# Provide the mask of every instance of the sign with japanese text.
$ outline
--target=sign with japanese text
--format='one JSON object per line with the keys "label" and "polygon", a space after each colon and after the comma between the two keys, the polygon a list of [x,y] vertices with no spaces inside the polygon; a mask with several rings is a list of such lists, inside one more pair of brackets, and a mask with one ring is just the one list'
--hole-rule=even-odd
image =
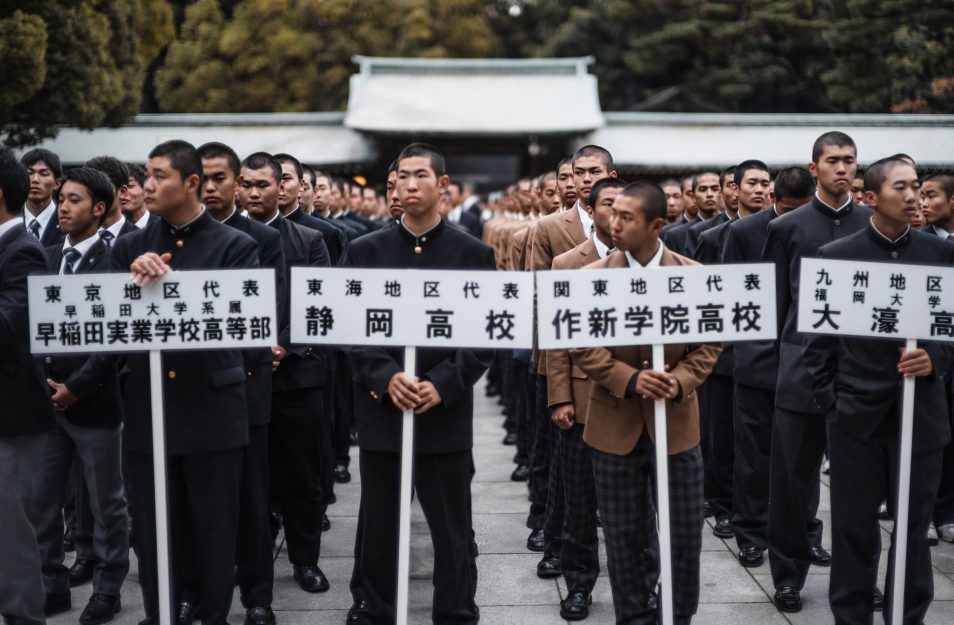
{"label": "sign with japanese text", "polygon": [[904,339],[954,340],[954,268],[949,267],[809,258],[802,258],[799,291],[798,332]]}
{"label": "sign with japanese text", "polygon": [[533,274],[525,272],[442,270],[431,271],[387,269],[315,268],[293,267],[291,275],[291,341],[298,344],[385,345],[427,347],[498,348],[510,349],[529,348],[532,343]]}
{"label": "sign with japanese text", "polygon": [[774,339],[776,334],[775,278],[773,265],[768,264],[703,265],[545,271],[537,273],[538,327],[539,346],[543,349],[566,349],[580,347],[709,342]]}
{"label": "sign with japanese text", "polygon": [[54,275],[32,276],[28,277],[31,351],[35,354],[234,348],[269,346],[277,344],[276,301],[274,271],[270,269],[179,271],[165,274],[158,283],[142,287],[132,284],[129,273]]}

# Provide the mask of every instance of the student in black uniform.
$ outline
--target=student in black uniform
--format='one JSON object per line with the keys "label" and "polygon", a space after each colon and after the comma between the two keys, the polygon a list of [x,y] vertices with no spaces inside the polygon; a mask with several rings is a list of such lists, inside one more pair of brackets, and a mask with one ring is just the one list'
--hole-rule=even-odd
{"label": "student in black uniform", "polygon": [[[361,510],[369,522],[363,523],[359,563],[365,605],[354,612],[355,622],[370,624],[392,623],[395,617],[400,473],[401,411],[415,409],[415,482],[417,496],[430,526],[435,555],[433,616],[434,622],[477,623],[476,586],[471,548],[470,487],[472,463],[473,386],[493,360],[490,352],[459,349],[419,349],[416,382],[405,379],[400,348],[369,347],[349,349],[356,382],[355,405],[360,440]],[[446,226],[438,212],[438,199],[448,184],[443,158],[435,149],[422,143],[406,147],[398,158],[397,193],[406,212],[400,225],[369,234],[353,242],[350,264],[356,267],[494,270],[493,250],[467,234]]]}
{"label": "student in black uniform", "polygon": [[[942,466],[942,448],[952,439],[943,372],[949,369],[954,352],[949,343],[920,341],[916,350],[904,351],[902,340],[811,335],[806,343],[804,359],[815,401],[827,415],[831,466],[832,546],[834,554],[829,593],[832,612],[838,625],[860,625],[872,622],[873,606],[871,588],[876,584],[880,549],[880,528],[877,521],[878,506],[886,491],[890,499],[896,497],[900,431],[901,379],[915,377],[914,419],[904,603],[904,624],[921,624],[933,598],[933,573],[927,535]],[[891,158],[877,161],[865,173],[865,203],[874,210],[869,223],[859,232],[821,247],[818,257],[911,264],[954,265],[954,247],[933,235],[917,231],[909,226],[919,202],[919,184],[916,169],[902,159]],[[887,574],[885,617],[891,613],[894,554],[898,537],[892,535]],[[887,281],[887,268],[880,277]]]}
{"label": "student in black uniform", "polygon": [[[760,567],[764,561],[763,551],[767,548],[769,481],[772,421],[778,368],[775,341],[747,341],[735,344],[733,369],[735,406],[734,425],[733,511],[732,526],[739,548],[739,562],[746,567]],[[806,168],[794,167],[779,171],[775,181],[776,204],[728,225],[721,257],[724,263],[758,263],[765,243],[768,224],[777,217],[811,201],[815,188],[814,179]]]}
{"label": "student in black uniform", "polygon": [[833,131],[822,135],[814,142],[809,170],[816,176],[818,186],[813,201],[770,222],[761,261],[775,263],[779,338],[779,371],[776,388],[771,457],[768,541],[769,556],[775,590],[774,602],[781,611],[799,612],[802,605],[800,595],[810,565],[830,566],[831,557],[821,546],[822,522],[815,518],[819,499],[819,473],[826,441],[824,410],[805,398],[805,390],[812,385],[802,357],[804,335],[797,332],[798,289],[801,256],[814,256],[820,246],[866,228],[871,209],[853,204],[849,186],[857,167],[857,151],[853,140],[844,133]]}
{"label": "student in black uniform", "polygon": [[51,151],[41,148],[34,148],[25,153],[20,162],[27,168],[29,187],[23,210],[23,222],[29,233],[40,242],[43,247],[61,243],[66,236],[61,232],[56,215],[56,205],[53,197],[62,177],[62,167],[59,157]]}
{"label": "student in black uniform", "polygon": [[[241,349],[212,349],[165,353],[162,357],[163,398],[165,404],[167,472],[171,551],[174,557],[185,549],[192,550],[203,623],[225,624],[231,604],[243,455],[248,439],[246,372]],[[137,285],[151,283],[170,270],[258,268],[259,264],[256,244],[249,236],[215,221],[199,203],[203,165],[193,145],[175,139],[158,145],[149,155],[144,189],[146,208],[162,218],[134,233],[114,241],[112,267],[117,272],[130,272]],[[145,353],[127,356],[127,374],[123,393],[125,413],[124,442],[129,451],[129,480],[136,513],[133,520],[146,619],[149,624],[158,622],[157,558],[151,423],[149,359]],[[173,578],[173,594],[178,586]]]}

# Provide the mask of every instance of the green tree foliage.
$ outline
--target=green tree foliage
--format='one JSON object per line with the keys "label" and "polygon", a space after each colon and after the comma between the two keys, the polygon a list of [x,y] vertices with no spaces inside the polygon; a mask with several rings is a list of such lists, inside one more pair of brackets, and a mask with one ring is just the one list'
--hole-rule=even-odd
{"label": "green tree foliage", "polygon": [[0,126],[4,142],[10,145],[26,145],[55,135],[55,125],[64,124],[90,129],[100,126],[118,126],[138,112],[146,65],[172,35],[171,10],[167,3],[154,0],[0,1],[0,74],[4,88],[0,100]]}

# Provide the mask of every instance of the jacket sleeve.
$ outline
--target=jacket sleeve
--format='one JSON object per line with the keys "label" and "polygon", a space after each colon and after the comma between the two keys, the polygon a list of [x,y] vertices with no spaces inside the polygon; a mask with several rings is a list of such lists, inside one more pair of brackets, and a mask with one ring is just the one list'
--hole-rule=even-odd
{"label": "jacket sleeve", "polygon": [[773,222],[769,224],[767,236],[761,257],[762,262],[773,263],[775,267],[776,282],[777,337],[781,338],[785,319],[791,302],[790,287],[790,260],[788,251]]}
{"label": "jacket sleeve", "polygon": [[597,384],[607,389],[613,397],[621,398],[625,397],[626,391],[633,376],[638,373],[638,369],[614,358],[612,352],[605,348],[578,348],[569,351],[574,364],[578,366]]}
{"label": "jacket sleeve", "polygon": [[30,332],[28,314],[28,275],[43,273],[46,269],[46,261],[42,249],[32,246],[24,246],[21,250],[12,253],[2,272],[2,282],[0,282],[0,344],[11,344],[25,341],[23,336],[28,336]]}
{"label": "jacket sleeve", "polygon": [[676,401],[681,401],[687,397],[699,386],[705,381],[710,374],[722,350],[721,345],[709,343],[692,346],[685,355],[670,372],[679,382],[681,394]]}

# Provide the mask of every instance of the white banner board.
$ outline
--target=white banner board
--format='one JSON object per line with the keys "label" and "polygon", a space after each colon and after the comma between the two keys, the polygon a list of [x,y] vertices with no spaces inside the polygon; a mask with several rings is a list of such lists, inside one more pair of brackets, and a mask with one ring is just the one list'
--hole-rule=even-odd
{"label": "white banner board", "polygon": [[738,264],[734,265],[704,265],[546,271],[537,273],[538,336],[540,349],[567,349],[580,347],[709,342],[774,339],[776,333],[775,275],[772,264]]}
{"label": "white banner board", "polygon": [[31,352],[37,354],[264,347],[277,344],[276,301],[274,271],[270,269],[243,269],[239,270],[178,271],[165,274],[158,283],[142,287],[132,284],[129,273],[54,275],[32,276],[28,277]]}
{"label": "white banner board", "polygon": [[903,339],[954,340],[954,268],[933,266],[809,258],[802,258],[799,289],[798,332]]}
{"label": "white banner board", "polygon": [[375,345],[509,349],[529,348],[532,343],[533,274],[525,272],[500,272],[492,271],[318,268],[293,267],[291,275],[291,341],[300,344]]}

